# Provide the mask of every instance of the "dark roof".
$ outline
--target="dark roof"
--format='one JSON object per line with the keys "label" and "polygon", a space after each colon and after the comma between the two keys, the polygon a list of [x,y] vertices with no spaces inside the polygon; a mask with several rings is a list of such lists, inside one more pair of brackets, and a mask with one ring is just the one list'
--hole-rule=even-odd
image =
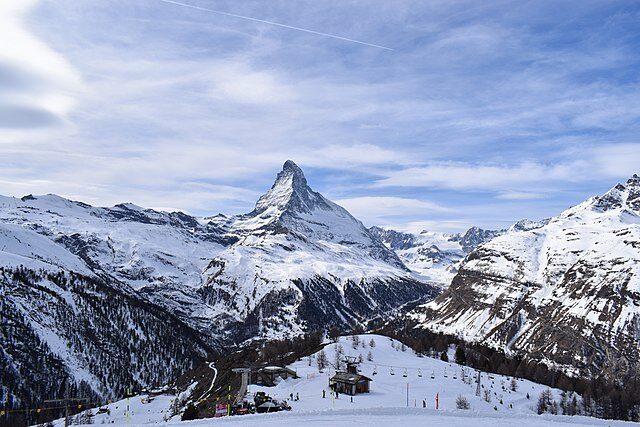
{"label": "dark roof", "polygon": [[297,372],[293,370],[286,367],[274,366],[266,366],[260,369],[260,371],[264,373],[274,373],[274,374],[286,372],[291,375],[296,376],[297,376]]}
{"label": "dark roof", "polygon": [[359,382],[360,380],[365,379],[372,382],[372,379],[363,375],[359,374],[350,373],[344,372],[337,372],[331,379],[331,381],[344,383],[355,384]]}

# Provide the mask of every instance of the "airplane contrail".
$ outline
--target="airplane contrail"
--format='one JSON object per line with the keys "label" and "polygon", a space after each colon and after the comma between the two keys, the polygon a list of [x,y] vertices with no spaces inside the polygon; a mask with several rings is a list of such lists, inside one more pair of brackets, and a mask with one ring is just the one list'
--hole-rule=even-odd
{"label": "airplane contrail", "polygon": [[171,0],[157,0],[161,2],[208,12],[231,17],[272,25],[280,27],[304,32],[350,42],[377,48],[394,51],[394,49],[387,47],[335,35],[298,27],[260,19],[226,12],[202,7]]}

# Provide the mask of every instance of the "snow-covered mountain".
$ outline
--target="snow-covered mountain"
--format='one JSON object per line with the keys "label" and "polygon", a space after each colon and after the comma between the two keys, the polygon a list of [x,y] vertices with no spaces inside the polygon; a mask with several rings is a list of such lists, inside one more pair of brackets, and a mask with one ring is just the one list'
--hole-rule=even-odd
{"label": "snow-covered mountain", "polygon": [[[476,227],[472,227],[464,233],[445,233],[433,232],[425,230],[418,234],[406,233],[374,226],[368,230],[397,254],[405,265],[413,271],[417,273],[426,280],[437,284],[445,289],[451,282],[457,271],[459,263],[463,260],[466,255],[478,246],[505,232],[505,230],[486,230]],[[526,219],[517,223],[514,227],[521,223],[527,225]]]}
{"label": "snow-covered mountain", "polygon": [[[104,209],[54,196],[0,197],[0,312],[14,321],[0,333],[3,378],[12,378],[17,395],[40,397],[56,394],[51,387],[68,373],[99,395],[109,395],[126,384],[152,384],[185,369],[212,350],[258,337],[279,338],[333,325],[350,327],[398,308],[406,303],[435,296],[437,289],[417,280],[398,258],[348,212],[310,189],[302,172],[293,162],[287,161],[272,188],[259,199],[254,210],[244,216],[196,218],[186,214],[160,212],[125,203]],[[27,366],[39,366],[39,355],[56,362],[34,373],[41,378],[54,378],[47,390],[36,390],[38,382],[29,376]],[[117,375],[108,367],[119,366]]]}
{"label": "snow-covered mountain", "polygon": [[[2,322],[0,333],[0,373],[3,379],[2,393],[12,405],[32,402],[59,395],[65,377],[72,376],[75,388],[81,388],[84,393],[105,396],[119,395],[124,385],[142,385],[164,382],[193,365],[219,344],[189,326],[198,324],[186,316],[182,301],[193,300],[188,290],[199,282],[199,269],[204,267],[209,251],[222,246],[215,229],[200,225],[191,218],[180,213],[168,214],[146,210],[130,205],[121,205],[110,208],[97,208],[51,195],[0,199],[0,315]],[[155,304],[166,299],[175,298],[172,304]]]}
{"label": "snow-covered mountain", "polygon": [[593,376],[603,374],[620,379],[637,375],[640,363],[640,178],[636,174],[624,184],[619,184],[603,195],[591,198],[551,219],[535,224],[522,224],[482,245],[466,257],[449,289],[436,299],[416,310],[411,316],[422,327],[457,335],[514,354],[559,367],[574,375]]}
{"label": "snow-covered mountain", "polygon": [[201,290],[216,312],[225,313],[224,320],[242,326],[233,330],[234,335],[248,338],[258,335],[300,334],[304,329],[322,328],[330,325],[349,326],[389,311],[411,301],[435,295],[435,288],[417,281],[393,251],[386,247],[362,224],[341,207],[323,197],[309,187],[301,169],[291,161],[287,161],[271,189],[260,198],[252,212],[231,219],[228,223],[228,234],[238,241],[219,252],[205,270],[206,282]]}

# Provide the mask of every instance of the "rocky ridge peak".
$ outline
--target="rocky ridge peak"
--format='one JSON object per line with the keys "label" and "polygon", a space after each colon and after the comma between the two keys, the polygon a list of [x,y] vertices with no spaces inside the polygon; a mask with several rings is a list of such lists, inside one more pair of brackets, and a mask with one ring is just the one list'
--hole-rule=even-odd
{"label": "rocky ridge peak", "polygon": [[608,211],[613,209],[624,208],[633,211],[637,214],[640,214],[640,176],[634,173],[626,182],[626,184],[619,183],[601,196],[598,196],[592,199],[593,200],[592,205],[594,209],[601,211]]}
{"label": "rocky ridge peak", "polygon": [[284,164],[281,172],[279,172],[273,185],[269,191],[259,198],[254,210],[251,215],[258,215],[268,210],[275,210],[280,213],[287,212],[295,214],[309,213],[318,208],[327,210],[331,208],[327,201],[320,194],[315,192],[308,186],[307,181],[301,168],[296,165],[293,161],[287,160]]}

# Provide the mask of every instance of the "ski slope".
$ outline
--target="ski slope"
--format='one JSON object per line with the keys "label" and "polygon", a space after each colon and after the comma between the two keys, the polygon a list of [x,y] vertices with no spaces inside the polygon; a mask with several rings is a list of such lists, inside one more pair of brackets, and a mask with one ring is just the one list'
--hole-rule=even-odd
{"label": "ski slope", "polygon": [[[539,394],[548,387],[517,378],[518,390],[510,391],[510,378],[499,375],[481,373],[481,390],[490,390],[491,402],[475,395],[477,371],[451,363],[417,355],[408,347],[403,351],[400,343],[387,337],[376,335],[358,335],[359,344],[354,350],[352,337],[342,337],[335,343],[326,344],[324,351],[330,364],[335,360],[336,351],[341,347],[345,356],[364,357],[360,372],[373,379],[370,393],[357,395],[351,401],[350,396],[342,395],[334,399],[328,389],[328,381],[335,371],[331,367],[320,372],[317,365],[318,352],[289,366],[297,372],[299,378],[283,380],[275,387],[249,386],[249,396],[258,391],[263,391],[277,399],[289,399],[290,395],[299,396],[299,400],[290,401],[292,412],[269,414],[258,414],[234,417],[180,422],[180,415],[169,418],[171,404],[175,396],[166,395],[156,396],[151,403],[143,403],[147,396],[139,396],[129,399],[130,414],[125,414],[126,400],[109,404],[111,414],[99,414],[94,417],[94,424],[125,425],[169,425],[174,424],[200,426],[231,425],[244,426],[294,426],[312,424],[328,427],[348,425],[374,425],[401,426],[434,425],[457,426],[545,426],[554,425],[615,426],[630,425],[631,423],[606,421],[587,417],[535,414],[535,407]],[[469,410],[456,409],[455,400],[460,395],[466,397],[471,405]],[[470,374],[473,379],[469,384],[462,380],[463,369],[467,378]],[[560,390],[552,389],[553,397],[559,401]],[[435,396],[439,396],[439,409],[435,408]],[[184,392],[178,399],[183,400],[188,392]],[[373,361],[366,361],[370,351]],[[375,341],[375,348],[369,345],[371,340]],[[322,397],[323,389],[326,397]]]}

